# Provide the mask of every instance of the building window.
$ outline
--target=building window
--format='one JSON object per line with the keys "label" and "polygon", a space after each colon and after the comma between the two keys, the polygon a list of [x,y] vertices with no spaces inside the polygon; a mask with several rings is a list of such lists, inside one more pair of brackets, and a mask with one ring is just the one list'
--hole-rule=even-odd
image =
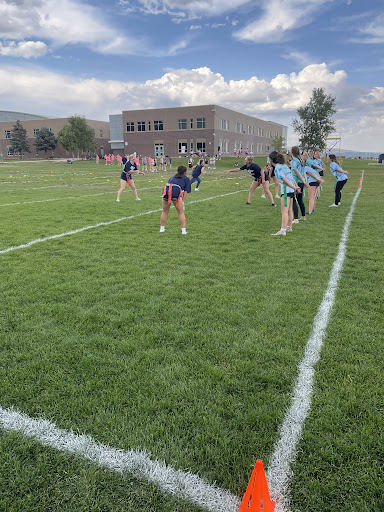
{"label": "building window", "polygon": [[243,131],[243,124],[241,123],[239,123],[239,132],[242,133]]}
{"label": "building window", "polygon": [[148,131],[151,131],[151,121],[148,121]]}
{"label": "building window", "polygon": [[35,138],[38,134],[40,130],[39,129],[35,129],[33,130],[34,136]]}
{"label": "building window", "polygon": [[226,127],[225,128],[226,131],[229,131],[229,122],[227,119],[225,122]]}
{"label": "building window", "polygon": [[7,149],[7,156],[13,156],[14,154],[14,153],[9,146]]}
{"label": "building window", "polygon": [[205,142],[197,142],[197,152],[201,153],[205,153],[206,149]]}
{"label": "building window", "polygon": [[143,121],[141,122],[136,123],[138,124],[138,132],[144,132],[145,130],[145,122]]}
{"label": "building window", "polygon": [[238,124],[236,121],[235,126],[235,132],[238,132]]}
{"label": "building window", "polygon": [[193,119],[190,119],[190,129],[193,129]]}
{"label": "building window", "polygon": [[200,129],[205,128],[205,118],[197,118],[197,129]]}
{"label": "building window", "polygon": [[10,139],[11,137],[11,131],[9,130],[5,130],[5,137],[6,139]]}
{"label": "building window", "polygon": [[179,119],[178,122],[178,128],[179,130],[183,130],[187,129],[187,119]]}
{"label": "building window", "polygon": [[163,129],[163,121],[154,121],[154,130],[157,131],[162,131]]}
{"label": "building window", "polygon": [[102,140],[103,136],[103,130],[100,129],[100,137]]}
{"label": "building window", "polygon": [[134,122],[127,122],[127,132],[134,132]]}
{"label": "building window", "polygon": [[182,154],[185,154],[187,151],[187,141],[179,141],[178,144],[178,152]]}
{"label": "building window", "polygon": [[194,144],[192,140],[190,143],[190,152],[192,153],[194,150]]}

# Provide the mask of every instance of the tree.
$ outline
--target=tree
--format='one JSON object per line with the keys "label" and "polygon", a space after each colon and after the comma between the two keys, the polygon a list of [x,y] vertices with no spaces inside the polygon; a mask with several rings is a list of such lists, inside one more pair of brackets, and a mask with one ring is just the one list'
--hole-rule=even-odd
{"label": "tree", "polygon": [[45,151],[45,157],[47,157],[47,151],[54,151],[58,145],[58,141],[55,136],[48,127],[42,127],[39,131],[36,136],[36,140],[34,144],[36,151]]}
{"label": "tree", "polygon": [[69,123],[62,128],[58,133],[58,139],[59,141],[67,151],[77,151],[78,153],[84,152],[95,151],[97,148],[97,144],[94,139],[95,134],[93,129],[87,124],[85,118],[80,116],[71,116],[69,119]]}
{"label": "tree", "polygon": [[326,136],[335,130],[335,122],[331,116],[337,112],[335,105],[336,98],[331,95],[326,95],[323,88],[315,88],[312,92],[312,96],[308,104],[298,109],[297,112],[299,119],[294,119],[292,123],[295,132],[299,134],[300,145],[304,150],[313,149],[324,150],[326,146]]}
{"label": "tree", "polygon": [[27,137],[27,131],[21,124],[18,119],[16,123],[11,131],[10,139],[11,143],[10,150],[14,153],[18,154],[22,158],[24,153],[30,153],[30,148],[28,144]]}
{"label": "tree", "polygon": [[271,143],[271,145],[277,152],[281,152],[284,148],[286,145],[286,141],[284,137],[276,135],[272,140]]}

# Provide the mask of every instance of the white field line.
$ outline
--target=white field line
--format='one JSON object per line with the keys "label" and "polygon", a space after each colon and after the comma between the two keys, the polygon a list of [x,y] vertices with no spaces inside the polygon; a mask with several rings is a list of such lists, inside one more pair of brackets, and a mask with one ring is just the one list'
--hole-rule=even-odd
{"label": "white field line", "polygon": [[[125,217],[124,217],[110,221],[98,223],[99,224],[84,227],[79,229],[50,236],[41,239],[37,239],[27,243],[17,246],[12,246],[6,249],[0,250],[0,254],[4,254],[13,251],[27,248],[33,245],[51,240],[60,238],[71,235],[77,234],[88,230],[110,225],[131,219],[150,214],[160,212],[163,210],[161,209],[157,209]],[[191,204],[198,203],[231,195],[246,191],[246,189],[240,190],[203,199],[194,201],[186,204]]]}
{"label": "white field line", "polygon": [[305,419],[310,409],[314,378],[315,366],[319,359],[322,345],[334,303],[344,261],[349,230],[357,199],[362,189],[358,188],[351,205],[350,210],[346,218],[339,245],[339,249],[332,268],[327,288],[314,320],[311,334],[307,342],[304,358],[299,365],[299,373],[295,386],[291,406],[286,415],[280,429],[280,437],[276,444],[266,476],[271,496],[276,502],[275,512],[289,512],[289,481],[292,475],[291,466],[296,458],[296,448],[301,436]]}
{"label": "white field line", "polygon": [[46,446],[81,458],[120,474],[129,473],[156,485],[163,493],[175,495],[182,499],[186,499],[195,504],[202,507],[211,512],[237,512],[240,506],[240,499],[229,492],[209,484],[198,476],[181,470],[176,470],[162,462],[156,460],[152,460],[146,452],[141,450],[122,450],[103,445],[95,441],[91,437],[60,429],[52,422],[42,419],[34,419],[13,409],[5,409],[0,406],[0,427],[7,431],[15,431],[35,440]]}
{"label": "white field line", "polygon": [[[27,201],[23,202],[11,203],[0,204],[0,207],[9,206],[14,206],[28,204],[42,203],[46,202],[59,201],[77,199],[101,196],[107,194],[115,194],[116,196],[117,191],[109,191],[111,192],[106,192],[94,194],[85,195],[77,196],[71,196],[60,198],[52,198],[43,200]],[[157,187],[137,188],[138,191],[147,190],[158,189],[164,187],[158,186]],[[133,192],[130,190],[126,190],[126,192]]]}

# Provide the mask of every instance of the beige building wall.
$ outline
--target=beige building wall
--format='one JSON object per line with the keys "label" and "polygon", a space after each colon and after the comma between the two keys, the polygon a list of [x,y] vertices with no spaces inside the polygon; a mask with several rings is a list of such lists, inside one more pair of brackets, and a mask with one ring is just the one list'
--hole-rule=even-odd
{"label": "beige building wall", "polygon": [[224,156],[233,155],[235,149],[242,150],[243,156],[246,149],[256,155],[267,155],[271,150],[271,140],[277,135],[283,135],[284,126],[276,123],[265,121],[228,109],[214,105],[126,111],[122,111],[124,146],[124,153],[130,153],[134,152],[143,156],[159,156],[161,152],[172,157],[203,150],[209,155],[217,154],[220,150]]}
{"label": "beige building wall", "polygon": [[[27,130],[27,136],[28,142],[31,152],[24,154],[25,158],[45,158],[45,151],[36,152],[34,144],[35,140],[35,131],[45,127],[51,129],[57,138],[57,133],[69,122],[69,118],[54,118],[52,119],[46,119],[26,120],[20,121],[21,125]],[[95,130],[95,140],[98,145],[97,153],[102,155],[102,151],[108,154],[111,152],[109,143],[110,131],[108,122],[91,120],[85,120],[89,126]],[[7,132],[11,132],[17,121],[8,121],[6,122],[0,122],[0,153],[3,153],[4,158],[19,158],[19,155],[8,155],[8,149],[11,144],[10,140],[7,136]],[[65,158],[70,157],[73,155],[67,152],[60,143],[54,152],[54,158]],[[47,152],[48,157],[52,157],[52,152]]]}

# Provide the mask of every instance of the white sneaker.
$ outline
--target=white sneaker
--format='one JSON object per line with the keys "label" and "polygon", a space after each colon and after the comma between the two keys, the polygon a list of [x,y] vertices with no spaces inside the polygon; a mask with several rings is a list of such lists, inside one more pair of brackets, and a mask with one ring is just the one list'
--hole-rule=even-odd
{"label": "white sneaker", "polygon": [[292,226],[287,226],[286,231],[288,232],[292,232]]}
{"label": "white sneaker", "polygon": [[141,201],[141,199],[139,198],[135,199],[138,201]]}
{"label": "white sneaker", "polygon": [[186,235],[188,233],[186,232],[182,232],[182,235]]}
{"label": "white sneaker", "polygon": [[280,230],[278,232],[271,234],[271,236],[275,236],[279,235],[286,236],[286,231]]}
{"label": "white sneaker", "polygon": [[294,223],[296,224],[300,222],[299,221],[298,219],[294,219],[293,222]]}
{"label": "white sneaker", "polygon": [[199,191],[199,189],[197,188],[195,188],[195,192]]}
{"label": "white sneaker", "polygon": [[275,195],[275,198],[280,198],[280,196],[279,195]]}
{"label": "white sneaker", "polygon": [[265,198],[267,197],[263,194],[262,193],[261,198]]}
{"label": "white sneaker", "polygon": [[338,205],[334,204],[333,204],[328,207],[338,207]]}
{"label": "white sneaker", "polygon": [[117,198],[116,202],[120,202],[119,198],[118,200]]}
{"label": "white sneaker", "polygon": [[165,232],[165,227],[162,227],[161,225],[160,229],[160,233]]}

